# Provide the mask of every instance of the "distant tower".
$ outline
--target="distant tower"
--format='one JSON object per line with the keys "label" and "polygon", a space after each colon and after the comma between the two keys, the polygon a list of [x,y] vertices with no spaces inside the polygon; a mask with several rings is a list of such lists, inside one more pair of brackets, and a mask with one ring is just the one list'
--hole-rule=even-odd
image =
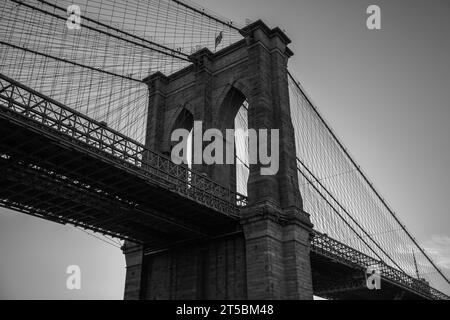
{"label": "distant tower", "polygon": [[421,286],[425,286],[423,287],[428,291],[430,291],[430,283],[425,278],[421,277],[420,276],[417,263],[414,252],[413,250],[413,257],[415,269],[416,277],[420,282]]}
{"label": "distant tower", "polygon": [[[260,175],[261,164],[250,164],[247,187],[248,205],[240,210],[240,217],[227,230],[224,226],[215,237],[189,242],[152,251],[144,248],[129,248],[125,250],[127,262],[127,274],[124,299],[313,299],[313,292],[310,259],[310,248],[313,227],[308,213],[304,212],[302,198],[299,190],[294,131],[291,119],[287,67],[288,60],[293,54],[288,46],[291,41],[279,28],[271,29],[259,19],[240,30],[243,39],[214,53],[205,48],[195,52],[190,57],[192,64],[174,74],[167,76],[159,72],[151,75],[143,81],[149,86],[149,100],[146,145],[149,149],[163,153],[171,150],[171,133],[176,129],[181,128],[191,131],[194,121],[202,121],[203,129],[216,128],[222,132],[235,126],[235,117],[244,102],[248,102],[248,129],[279,129],[279,170],[274,176]],[[211,179],[236,191],[236,166],[194,164],[193,170],[206,174]]]}
{"label": "distant tower", "polygon": [[418,268],[417,263],[415,256],[414,251],[412,252],[413,254],[414,265],[415,267],[415,271],[417,279],[420,279]]}

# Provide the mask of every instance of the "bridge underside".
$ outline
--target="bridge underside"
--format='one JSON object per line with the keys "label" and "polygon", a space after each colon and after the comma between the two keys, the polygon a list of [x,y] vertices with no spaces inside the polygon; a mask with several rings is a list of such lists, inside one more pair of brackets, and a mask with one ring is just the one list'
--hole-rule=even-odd
{"label": "bridge underside", "polygon": [[405,287],[389,281],[382,277],[380,290],[369,290],[366,285],[365,270],[360,267],[343,262],[341,258],[332,258],[327,255],[321,254],[313,250],[311,256],[314,294],[323,298],[339,300],[401,300],[405,299],[412,300],[422,300],[428,298]]}
{"label": "bridge underside", "polygon": [[199,238],[229,230],[235,226],[235,219],[229,217],[169,190],[171,186],[158,179],[151,180],[131,166],[108,160],[102,152],[93,150],[60,133],[43,130],[31,120],[19,115],[13,115],[0,105],[0,205],[9,208],[42,218],[62,223],[68,223],[120,238],[157,245],[164,245],[182,240]]}

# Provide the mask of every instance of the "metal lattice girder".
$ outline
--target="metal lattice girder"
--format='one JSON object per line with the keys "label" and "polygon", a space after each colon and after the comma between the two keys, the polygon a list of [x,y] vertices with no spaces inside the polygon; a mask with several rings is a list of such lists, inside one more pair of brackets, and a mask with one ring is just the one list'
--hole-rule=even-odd
{"label": "metal lattice girder", "polygon": [[431,287],[427,284],[418,279],[413,278],[405,273],[390,266],[381,261],[375,259],[346,245],[327,236],[316,232],[312,242],[311,250],[315,253],[322,255],[346,265],[361,272],[365,272],[369,266],[378,266],[380,269],[382,279],[395,285],[403,288],[427,299],[437,299],[450,300],[450,297],[443,293]]}
{"label": "metal lattice girder", "polygon": [[205,177],[182,166],[175,165],[167,158],[152,151],[103,125],[5,77],[0,76],[0,149],[1,171],[0,205],[32,215],[64,224],[70,224],[122,239],[156,245],[182,240],[201,238],[216,234],[221,230],[233,229],[237,224],[239,208],[246,203],[246,198],[234,193]]}
{"label": "metal lattice girder", "polygon": [[[178,221],[172,217],[165,216],[161,213],[155,214],[148,210],[143,210],[124,201],[98,192],[64,177],[59,177],[54,173],[11,160],[2,160],[0,162],[0,172],[3,182],[0,188],[0,197],[5,206],[10,207],[18,206],[25,207],[41,217],[65,224],[83,225],[87,228],[123,239],[138,241],[148,241],[156,236],[160,240],[169,241],[166,230],[156,230],[146,217],[150,216],[155,219],[164,221],[171,226],[176,226],[176,234],[183,235],[183,231],[193,232],[202,236],[206,235],[195,226],[191,226],[187,221]],[[142,231],[136,229],[134,224],[131,229],[128,223],[139,221]]]}
{"label": "metal lattice girder", "polygon": [[[8,112],[8,116],[22,122],[25,118],[33,121],[26,124],[34,126],[40,124],[39,129],[44,130],[51,134],[58,133],[61,138],[68,139],[72,142],[95,153],[99,156],[114,161],[121,166],[125,166],[154,183],[163,185],[171,190],[227,215],[238,216],[239,207],[246,204],[246,197],[236,193],[227,188],[220,185],[208,178],[183,166],[176,165],[168,158],[152,151],[140,144],[105,126],[30,89],[0,74],[0,101],[4,114]],[[191,180],[186,181],[188,175]]]}

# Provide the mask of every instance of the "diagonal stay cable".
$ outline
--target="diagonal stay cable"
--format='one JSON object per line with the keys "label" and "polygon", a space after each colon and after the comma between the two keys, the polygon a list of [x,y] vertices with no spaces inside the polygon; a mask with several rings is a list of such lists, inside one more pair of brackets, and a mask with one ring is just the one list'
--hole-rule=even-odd
{"label": "diagonal stay cable", "polygon": [[[125,34],[132,37],[148,43],[161,49],[154,48],[144,44],[122,37],[113,34],[88,25],[82,25],[87,29],[124,41],[159,53],[183,60],[187,62],[192,62],[189,60],[187,55],[148,40],[137,37],[126,32],[113,27],[102,24],[86,17],[83,18],[87,20],[113,30],[117,32]],[[9,0],[15,3],[25,6],[29,8],[62,20],[66,20],[66,18],[61,16],[22,2],[18,0]],[[37,0],[50,6],[54,6],[56,8],[60,10],[67,11],[59,6],[57,6],[47,3],[43,0]]]}
{"label": "diagonal stay cable", "polygon": [[[138,36],[132,34],[123,30],[113,27],[85,16],[84,15],[83,19],[103,27],[113,30],[117,32],[149,44],[157,47],[163,49],[159,50],[152,48],[148,48],[163,54],[169,55],[176,58],[190,62],[189,58],[188,60],[189,55],[178,51],[157,43]],[[44,0],[36,0],[44,4],[52,7],[61,11],[66,12],[66,9],[48,2]],[[102,32],[92,27],[87,27],[95,31]],[[170,53],[164,51],[163,50],[168,50]],[[14,1],[19,1],[17,0],[11,0]],[[114,36],[109,34],[107,35]],[[128,40],[122,39],[126,41]]]}
{"label": "diagonal stay cable", "polygon": [[207,12],[204,11],[206,10],[201,10],[192,6],[188,4],[183,1],[175,0],[170,0],[193,11],[200,14],[205,16],[228,27],[229,27],[238,31],[240,30],[239,27],[234,26],[231,22],[226,22],[221,19],[217,17],[215,17],[211,14]]}
{"label": "diagonal stay cable", "polygon": [[25,51],[33,54],[42,56],[59,61],[77,66],[83,68],[89,69],[90,70],[95,71],[122,78],[128,80],[136,81],[137,82],[142,83],[142,80],[137,79],[118,74],[108,71],[89,66],[72,61],[47,54],[30,49],[22,47],[2,41],[0,39],[0,44],[3,45],[9,46],[13,48]]}
{"label": "diagonal stay cable", "polygon": [[315,113],[336,142],[359,173],[377,197],[408,236],[426,258],[447,283],[450,284],[450,281],[447,277],[427,254],[424,249],[420,246],[414,237],[413,237],[402,223],[394,212],[379,193],[367,177],[362,170],[356,163],[350,155],[347,150],[342,144],[333,131],[321,115],[315,106],[310,100],[308,96],[305,93],[303,89],[293,75],[288,70],[288,76],[293,82],[297,88],[303,95]]}
{"label": "diagonal stay cable", "polygon": [[344,222],[361,240],[369,249],[371,251],[376,255],[381,262],[384,262],[382,258],[380,256],[359,234],[344,218],[338,211],[329,201],[320,191],[314,184],[314,182],[309,179],[303,171],[299,168],[297,168],[297,169],[308,182],[324,200],[336,213]]}
{"label": "diagonal stay cable", "polygon": [[[309,169],[298,157],[297,160],[307,171],[331,198],[346,214],[363,232],[377,247],[382,253],[392,261],[397,268],[406,274],[407,274],[385,250],[379,245],[363,227],[355,220],[352,216],[341,204],[328,190],[320,181]],[[362,241],[362,238],[359,234],[358,236]],[[364,243],[367,245],[366,241]],[[321,194],[319,190],[318,192]]]}

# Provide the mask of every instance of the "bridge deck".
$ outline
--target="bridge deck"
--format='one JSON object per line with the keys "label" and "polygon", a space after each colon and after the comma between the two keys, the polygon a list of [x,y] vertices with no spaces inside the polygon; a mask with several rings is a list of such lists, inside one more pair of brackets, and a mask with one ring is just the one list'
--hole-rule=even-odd
{"label": "bridge deck", "polygon": [[166,241],[165,234],[173,234],[181,239],[205,236],[225,228],[238,217],[239,204],[244,204],[245,198],[182,166],[175,165],[168,159],[106,127],[4,76],[0,76],[0,172],[2,179],[0,190],[0,205],[63,223],[69,223],[119,237],[137,241]]}

